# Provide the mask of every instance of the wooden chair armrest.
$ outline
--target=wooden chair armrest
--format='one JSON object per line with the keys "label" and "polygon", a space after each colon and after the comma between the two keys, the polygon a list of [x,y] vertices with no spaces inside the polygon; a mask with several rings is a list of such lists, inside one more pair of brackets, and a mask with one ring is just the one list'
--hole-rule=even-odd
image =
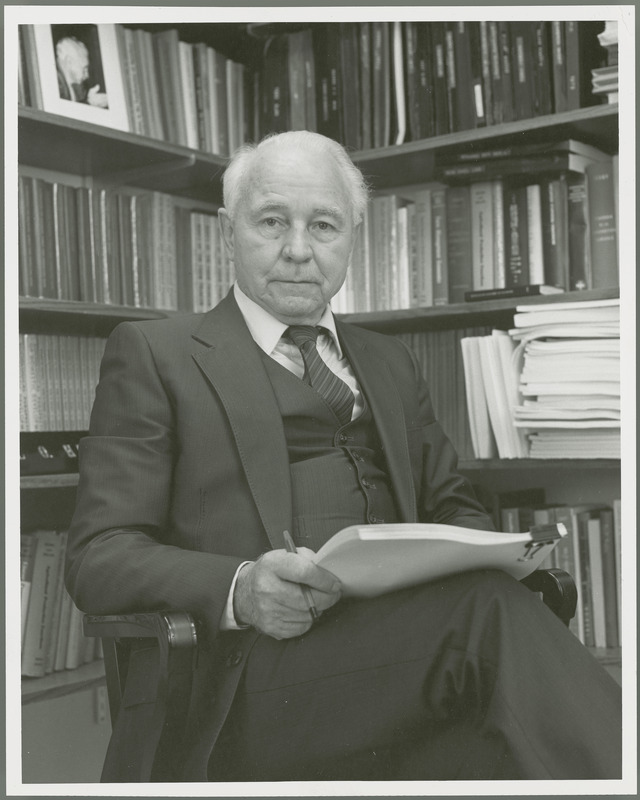
{"label": "wooden chair armrest", "polygon": [[[83,621],[84,635],[102,638],[112,727],[116,727],[122,706],[139,703],[147,704],[149,711],[139,715],[142,727],[126,743],[128,772],[123,775],[111,766],[123,761],[119,756],[106,759],[102,780],[144,782],[152,780],[158,769],[175,757],[175,745],[184,729],[190,699],[192,679],[196,661],[198,640],[195,622],[189,613],[181,611],[158,611],[158,612],[102,616],[86,615]],[[170,741],[163,742],[162,737],[165,731],[171,731]]]}
{"label": "wooden chair armrest", "polygon": [[530,590],[541,593],[543,601],[559,618],[566,626],[570,621],[575,615],[577,603],[577,591],[574,579],[571,575],[563,570],[554,568],[536,570],[521,581]]}

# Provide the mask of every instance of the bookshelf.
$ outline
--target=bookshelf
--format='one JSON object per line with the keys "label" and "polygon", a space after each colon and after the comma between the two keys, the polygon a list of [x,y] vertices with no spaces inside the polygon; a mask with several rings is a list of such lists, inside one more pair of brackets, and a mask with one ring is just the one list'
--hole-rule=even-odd
{"label": "bookshelf", "polygon": [[[221,178],[227,158],[191,147],[70,118],[23,105],[18,110],[19,167],[30,174],[77,176],[85,185],[130,188],[169,194],[182,202],[215,211],[221,202]],[[514,141],[531,145],[552,140],[576,139],[615,155],[618,141],[618,105],[602,104],[442,134],[400,144],[354,151],[351,156],[377,191],[422,184],[433,180],[436,163],[461,151],[504,146]],[[616,298],[620,291],[614,286],[541,298],[535,297],[343,314],[345,321],[390,334],[418,333],[427,337],[432,332],[482,326],[506,329],[511,326],[516,305]],[[36,334],[107,336],[120,321],[163,318],[179,311],[67,300],[21,297],[19,303],[21,331]],[[609,500],[619,496],[619,461],[613,459],[493,460],[463,459],[460,466],[474,481],[478,476],[494,491],[514,481],[527,485],[548,484],[578,474],[589,488],[602,478]],[[282,22],[267,26],[216,25],[176,26],[182,39],[193,42],[204,40],[254,69],[259,65],[265,35],[295,30]],[[22,476],[23,506],[41,506],[23,515],[27,527],[47,523],[64,525],[72,513],[77,474]],[[101,680],[101,665],[97,662],[57,676],[29,680],[24,688],[25,703],[91,686]],[[605,651],[601,658],[615,662],[619,651]],[[145,25],[144,30],[155,32],[171,26]]]}

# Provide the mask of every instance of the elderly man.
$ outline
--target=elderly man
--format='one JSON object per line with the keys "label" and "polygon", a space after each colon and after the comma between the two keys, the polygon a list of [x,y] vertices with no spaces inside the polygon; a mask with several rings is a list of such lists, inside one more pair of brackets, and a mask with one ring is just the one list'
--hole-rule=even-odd
{"label": "elderly man", "polygon": [[108,99],[106,93],[101,92],[98,84],[88,88],[90,58],[86,45],[75,37],[68,36],[60,39],[56,44],[56,64],[59,92],[61,99],[84,103],[101,108],[108,108]]}
{"label": "elderly man", "polygon": [[[221,228],[238,277],[232,292],[210,313],[118,326],[107,345],[88,438],[82,442],[78,504],[70,536],[66,583],[80,608],[92,613],[116,613],[172,607],[188,610],[198,619],[203,646],[190,705],[187,742],[176,744],[176,763],[157,776],[166,780],[613,778],[620,775],[620,697],[616,684],[544,605],[518,582],[497,571],[474,572],[367,600],[342,599],[338,580],[311,562],[310,553],[345,525],[382,522],[440,522],[481,529],[492,525],[456,466],[456,455],[436,420],[415,356],[398,340],[344,324],[332,317],[329,302],[344,280],[367,199],[362,177],[339,144],[316,134],[297,132],[275,136],[237,152],[225,174]],[[126,757],[110,751],[104,779],[126,781]],[[299,584],[310,586],[320,619],[314,622]],[[283,531],[291,531],[299,553],[286,552]],[[130,699],[118,723],[121,727],[143,693]]]}

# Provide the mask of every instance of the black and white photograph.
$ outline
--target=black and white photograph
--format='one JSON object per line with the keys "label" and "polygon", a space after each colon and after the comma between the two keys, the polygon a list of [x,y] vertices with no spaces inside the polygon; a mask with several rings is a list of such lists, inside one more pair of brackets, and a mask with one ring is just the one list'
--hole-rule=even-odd
{"label": "black and white photograph", "polygon": [[377,797],[631,795],[637,793],[635,425],[635,7],[624,5],[334,7],[67,6],[5,7],[6,89],[5,219],[7,796]]}

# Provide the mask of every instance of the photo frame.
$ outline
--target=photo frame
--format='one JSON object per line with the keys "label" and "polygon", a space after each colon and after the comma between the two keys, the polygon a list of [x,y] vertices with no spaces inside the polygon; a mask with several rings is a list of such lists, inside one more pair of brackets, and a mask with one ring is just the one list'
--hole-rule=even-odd
{"label": "photo frame", "polygon": [[63,24],[43,25],[35,24],[34,36],[42,94],[43,109],[48,112],[112,128],[130,131],[116,30],[115,24]]}

